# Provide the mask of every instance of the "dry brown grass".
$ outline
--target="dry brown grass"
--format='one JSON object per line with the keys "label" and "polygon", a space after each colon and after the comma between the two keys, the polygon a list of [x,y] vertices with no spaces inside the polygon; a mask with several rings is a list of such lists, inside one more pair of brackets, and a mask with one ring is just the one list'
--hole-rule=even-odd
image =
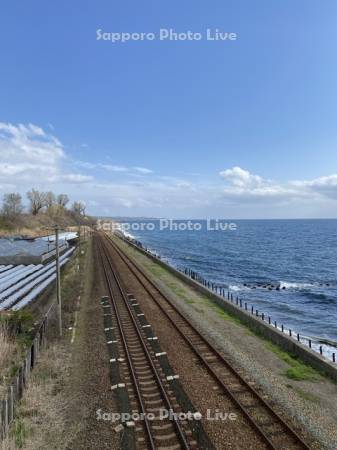
{"label": "dry brown grass", "polygon": [[[69,373],[70,354],[58,343],[48,348],[40,355],[39,362],[33,372],[18,408],[17,413],[17,417],[11,427],[10,436],[0,445],[0,450],[14,450],[18,449],[29,450],[59,450],[67,447],[69,440],[69,436],[65,436],[66,425],[69,413],[68,409],[72,399],[66,396],[62,388],[68,379]],[[78,431],[74,429],[74,434]]]}
{"label": "dry brown grass", "polygon": [[82,218],[76,218],[72,212],[67,210],[66,211],[54,210],[55,211],[41,212],[37,215],[23,214],[14,220],[9,222],[4,220],[0,214],[0,237],[7,237],[13,235],[23,235],[29,237],[36,237],[47,234],[47,229],[45,228],[51,227],[57,222],[61,227],[66,228],[70,226],[77,231],[78,226],[77,222],[81,223]]}
{"label": "dry brown grass", "polygon": [[15,345],[8,332],[7,326],[4,322],[0,322],[0,369],[7,367],[10,362],[15,350]]}
{"label": "dry brown grass", "polygon": [[6,381],[5,377],[9,374],[11,367],[12,362],[14,357],[16,353],[16,348],[15,344],[13,340],[10,336],[6,325],[4,322],[0,322],[0,400],[6,389]]}
{"label": "dry brown grass", "polygon": [[18,448],[15,444],[15,441],[11,438],[7,438],[5,439],[0,441],[0,450],[15,450]]}

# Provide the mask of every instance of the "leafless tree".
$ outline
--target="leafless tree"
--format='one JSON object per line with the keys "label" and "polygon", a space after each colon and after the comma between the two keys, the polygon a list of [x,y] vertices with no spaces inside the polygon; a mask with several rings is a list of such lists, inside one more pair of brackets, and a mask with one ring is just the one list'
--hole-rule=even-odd
{"label": "leafless tree", "polygon": [[69,199],[68,195],[64,194],[59,194],[57,197],[57,204],[62,207],[65,208],[69,201]]}
{"label": "leafless tree", "polygon": [[20,194],[18,193],[7,193],[9,194],[4,194],[3,200],[2,213],[5,217],[12,219],[16,217],[22,213],[23,211],[22,198]]}
{"label": "leafless tree", "polygon": [[38,191],[34,189],[30,190],[32,191],[27,192],[27,198],[29,199],[30,203],[30,210],[33,215],[37,215],[40,210],[45,206],[46,202],[46,193]]}
{"label": "leafless tree", "polygon": [[55,203],[56,202],[56,198],[54,193],[50,191],[49,191],[45,193],[44,192],[45,200],[45,205],[48,209],[52,207]]}
{"label": "leafless tree", "polygon": [[80,215],[85,215],[86,206],[84,202],[76,201],[72,204],[72,211],[77,214]]}

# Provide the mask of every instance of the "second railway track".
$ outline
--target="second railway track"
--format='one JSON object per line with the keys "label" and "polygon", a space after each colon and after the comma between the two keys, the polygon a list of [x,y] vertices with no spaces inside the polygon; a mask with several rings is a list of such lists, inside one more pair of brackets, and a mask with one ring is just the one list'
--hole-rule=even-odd
{"label": "second railway track", "polygon": [[216,382],[223,392],[236,406],[268,448],[293,450],[310,449],[309,445],[305,443],[301,436],[292,428],[254,388],[210,342],[199,332],[185,315],[179,311],[173,302],[160,290],[139,265],[132,259],[110,238],[105,235],[101,235],[113,258],[120,258],[137,281],[146,292],[148,296],[159,308],[162,313],[187,344],[194,354],[207,370],[211,378]]}

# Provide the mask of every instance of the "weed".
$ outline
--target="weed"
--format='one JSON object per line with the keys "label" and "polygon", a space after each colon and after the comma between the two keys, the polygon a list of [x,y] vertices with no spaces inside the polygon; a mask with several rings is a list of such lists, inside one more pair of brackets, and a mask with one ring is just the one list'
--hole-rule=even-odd
{"label": "weed", "polygon": [[302,362],[295,356],[282,350],[277,346],[269,341],[266,341],[266,346],[274,353],[283,361],[290,366],[285,372],[285,375],[290,379],[297,381],[318,381],[320,377],[319,372]]}
{"label": "weed", "polygon": [[21,447],[22,449],[27,435],[27,431],[25,425],[23,421],[18,419],[18,420],[15,421],[15,425],[14,434],[16,447],[20,449]]}
{"label": "weed", "polygon": [[296,391],[300,397],[311,402],[316,403],[320,403],[320,398],[312,394],[301,389],[296,389]]}

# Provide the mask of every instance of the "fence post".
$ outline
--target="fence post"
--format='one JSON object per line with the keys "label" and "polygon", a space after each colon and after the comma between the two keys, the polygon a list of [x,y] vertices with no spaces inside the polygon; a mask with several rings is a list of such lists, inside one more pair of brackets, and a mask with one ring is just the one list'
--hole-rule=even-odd
{"label": "fence post", "polygon": [[0,439],[7,437],[9,426],[14,419],[16,406],[17,401],[22,397],[24,388],[27,385],[31,370],[36,364],[40,348],[44,343],[46,339],[46,333],[48,325],[49,313],[54,308],[50,308],[34,338],[33,342],[15,376],[12,377],[11,384],[8,386],[5,398],[0,399]]}

